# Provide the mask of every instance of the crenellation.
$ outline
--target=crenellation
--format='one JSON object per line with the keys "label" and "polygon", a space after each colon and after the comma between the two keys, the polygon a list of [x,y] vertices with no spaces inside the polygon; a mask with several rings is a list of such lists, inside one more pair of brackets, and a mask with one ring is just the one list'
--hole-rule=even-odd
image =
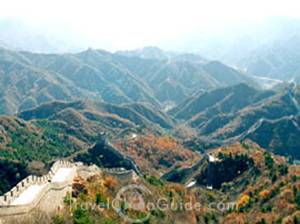
{"label": "crenellation", "polygon": [[39,177],[40,176],[31,175],[27,177],[21,181],[14,187],[9,191],[2,196],[0,196],[0,209],[1,207],[2,206],[6,206],[8,205],[16,198],[26,189],[30,186],[36,184],[45,184],[51,182],[51,180],[55,174],[58,170],[59,169],[65,167],[73,167],[73,164],[67,161],[60,160],[56,162],[55,162],[48,173],[44,175]]}
{"label": "crenellation", "polygon": [[[53,164],[49,172],[44,175],[39,177],[34,175],[30,175],[21,181],[7,193],[0,197],[0,217],[8,217],[22,214],[26,214],[31,211],[42,203],[44,207],[46,198],[51,199],[55,201],[50,205],[55,204],[61,203],[61,199],[66,192],[71,190],[72,186],[72,178],[62,182],[53,182],[51,181],[53,177],[60,168],[73,168],[72,177],[74,177],[77,173],[81,171],[88,172],[103,172],[109,175],[114,176],[118,178],[125,179],[129,178],[132,179],[135,173],[133,170],[127,170],[123,168],[100,168],[96,165],[86,166],[82,163],[72,163],[68,161],[63,160],[59,160]],[[12,202],[25,190],[29,187],[36,184],[40,185],[45,184],[45,187],[39,192],[34,200],[30,204],[22,205],[11,205]],[[53,194],[56,195],[56,194],[61,195],[53,198]]]}
{"label": "crenellation", "polygon": [[5,196],[1,196],[0,199],[0,204],[4,204],[6,199]]}

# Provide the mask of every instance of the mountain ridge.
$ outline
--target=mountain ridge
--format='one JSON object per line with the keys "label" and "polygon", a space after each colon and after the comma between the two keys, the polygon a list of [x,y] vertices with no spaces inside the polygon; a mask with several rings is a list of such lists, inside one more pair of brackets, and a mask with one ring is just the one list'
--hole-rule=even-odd
{"label": "mountain ridge", "polygon": [[[126,56],[116,53],[114,54],[106,51],[89,49],[75,54],[68,53],[64,54],[40,54],[21,51],[13,51],[0,49],[0,72],[2,76],[0,80],[0,90],[4,93],[0,94],[1,114],[14,114],[18,111],[25,110],[39,105],[43,103],[58,100],[71,100],[90,98],[116,104],[139,102],[149,103],[158,108],[163,108],[167,105],[173,105],[182,102],[189,96],[200,90],[208,90],[224,86],[233,85],[242,82],[257,84],[251,78],[220,63],[200,62],[191,56],[180,55],[166,60]],[[220,76],[220,72],[225,74]]]}

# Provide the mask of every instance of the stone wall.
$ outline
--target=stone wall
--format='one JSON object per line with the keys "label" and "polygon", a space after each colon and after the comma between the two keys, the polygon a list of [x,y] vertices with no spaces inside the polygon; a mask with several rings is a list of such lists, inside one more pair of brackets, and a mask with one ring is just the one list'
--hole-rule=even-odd
{"label": "stone wall", "polygon": [[81,163],[76,163],[77,168],[77,172],[84,176],[90,176],[97,173],[102,173],[115,177],[119,179],[126,180],[130,180],[134,178],[137,178],[137,175],[135,171],[133,170],[127,170],[123,168],[100,168],[97,166],[96,165],[86,166]]}
{"label": "stone wall", "polygon": [[[47,212],[54,212],[57,207],[61,205],[63,198],[67,191],[71,191],[72,187],[72,177],[70,177],[67,181],[63,182],[51,182],[52,178],[55,174],[60,168],[67,168],[72,167],[74,168],[71,176],[76,176],[76,169],[75,165],[67,161],[58,161],[53,164],[50,170],[46,175],[38,177],[39,176],[29,176],[21,181],[17,185],[4,195],[0,197],[0,221],[6,220],[6,218],[19,216],[28,214],[34,209],[38,207],[38,209]],[[11,203],[26,189],[30,186],[37,184],[40,185],[45,185],[35,198],[30,204],[22,205],[12,205]]]}
{"label": "stone wall", "polygon": [[131,170],[127,170],[122,168],[111,168],[109,169],[105,168],[101,170],[104,171],[102,172],[108,175],[113,176],[119,179],[126,180],[128,180],[133,179],[136,174],[135,171]]}
{"label": "stone wall", "polygon": [[[35,211],[39,211],[51,214],[64,205],[63,200],[65,196],[68,192],[71,193],[73,180],[75,175],[85,173],[88,175],[94,174],[102,172],[120,179],[125,179],[125,180],[137,178],[136,172],[132,170],[127,170],[123,168],[100,168],[96,165],[86,166],[81,162],[73,163],[61,160],[54,163],[49,172],[43,176],[35,176],[31,175],[21,181],[7,193],[0,197],[0,223],[9,223],[13,219],[22,219],[27,217]],[[36,184],[45,185],[35,198],[30,204],[22,205],[12,205],[11,203],[23,192],[29,187]],[[70,178],[63,182],[52,182],[52,178],[60,168],[74,168]]]}

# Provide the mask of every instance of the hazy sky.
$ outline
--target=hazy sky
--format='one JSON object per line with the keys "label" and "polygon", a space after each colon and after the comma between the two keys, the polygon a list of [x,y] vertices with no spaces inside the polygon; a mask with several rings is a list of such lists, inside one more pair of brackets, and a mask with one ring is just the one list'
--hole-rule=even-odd
{"label": "hazy sky", "polygon": [[120,49],[141,47],[147,45],[157,45],[183,37],[200,29],[204,30],[208,30],[215,25],[222,26],[234,22],[244,20],[261,20],[268,17],[279,16],[300,17],[300,0],[294,0],[210,0],[102,0],[10,0],[0,0],[0,17],[16,17],[23,21],[30,22],[33,26],[40,27],[49,27],[70,30],[83,36],[94,42],[98,46],[104,46],[109,49]]}

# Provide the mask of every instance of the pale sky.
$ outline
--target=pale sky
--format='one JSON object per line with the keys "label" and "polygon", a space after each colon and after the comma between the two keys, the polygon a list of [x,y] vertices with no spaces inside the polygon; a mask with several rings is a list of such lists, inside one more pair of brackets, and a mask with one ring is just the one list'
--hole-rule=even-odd
{"label": "pale sky", "polygon": [[236,0],[18,0],[0,0],[0,18],[12,17],[29,22],[33,25],[39,27],[56,26],[61,28],[65,27],[93,41],[98,44],[102,44],[112,49],[116,49],[133,48],[148,45],[158,45],[163,42],[171,41],[176,38],[192,33],[199,29],[208,29],[215,24],[219,26],[229,24],[234,21],[247,20],[260,20],[268,17],[279,16],[300,17],[300,0]]}

